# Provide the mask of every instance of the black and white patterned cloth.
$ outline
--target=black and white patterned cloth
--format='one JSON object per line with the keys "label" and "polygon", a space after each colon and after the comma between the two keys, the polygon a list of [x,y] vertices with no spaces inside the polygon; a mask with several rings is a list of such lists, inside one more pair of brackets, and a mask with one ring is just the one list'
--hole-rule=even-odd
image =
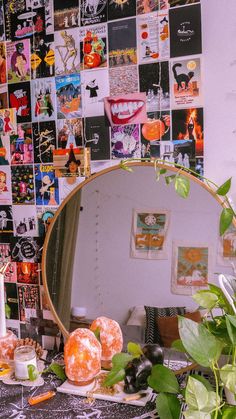
{"label": "black and white patterned cloth", "polygon": [[158,329],[157,319],[160,317],[168,317],[166,316],[173,317],[179,315],[184,315],[185,313],[185,307],[167,307],[163,308],[155,307],[145,306],[146,318],[145,341],[146,343],[150,344],[157,343],[161,345],[162,345],[162,343],[160,333]]}

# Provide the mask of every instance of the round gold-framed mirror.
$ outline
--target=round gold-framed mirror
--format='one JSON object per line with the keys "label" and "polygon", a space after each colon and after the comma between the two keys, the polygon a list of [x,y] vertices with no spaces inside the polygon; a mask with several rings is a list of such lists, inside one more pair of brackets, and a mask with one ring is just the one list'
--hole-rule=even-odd
{"label": "round gold-framed mirror", "polygon": [[[207,282],[214,282],[214,272],[219,272],[221,245],[218,233],[221,208],[227,204],[204,182],[192,175],[169,165],[157,164],[158,167],[167,171],[166,176],[179,174],[190,181],[190,193],[188,198],[184,199],[177,195],[172,181],[168,186],[163,176],[157,183],[153,162],[130,162],[127,166],[133,169],[133,173],[123,170],[120,165],[112,166],[93,175],[77,186],[66,198],[58,209],[49,227],[44,244],[42,262],[42,271],[43,283],[49,307],[63,335],[68,336],[71,308],[75,306],[86,307],[88,320],[101,315],[106,315],[115,319],[121,324],[125,324],[132,308],[143,305],[178,306],[187,304],[193,291],[205,286]],[[177,251],[181,247],[190,248],[208,249],[208,259],[207,272],[202,282],[197,282],[199,274],[195,266],[195,285],[188,288],[187,282],[193,280],[188,272],[183,287],[173,279],[178,269]],[[153,214],[164,217],[165,227],[161,226],[161,242],[158,227],[153,225]],[[141,219],[140,214],[146,214],[145,230],[134,231]],[[60,249],[63,241],[65,249]],[[224,269],[230,269],[225,263]],[[79,232],[79,240],[75,234]]]}

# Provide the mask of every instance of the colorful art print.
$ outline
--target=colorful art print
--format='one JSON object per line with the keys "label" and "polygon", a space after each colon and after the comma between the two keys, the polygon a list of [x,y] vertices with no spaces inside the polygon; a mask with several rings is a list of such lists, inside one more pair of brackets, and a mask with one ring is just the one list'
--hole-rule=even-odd
{"label": "colorful art print", "polygon": [[133,218],[131,238],[131,257],[149,259],[166,259],[166,235],[169,222],[169,214],[167,211],[157,210],[133,210]]}
{"label": "colorful art print", "polygon": [[18,12],[19,13],[25,11],[25,0],[22,0],[13,2],[10,0],[4,0],[3,5],[4,3],[4,7],[5,29],[5,36],[6,40],[11,40],[13,39],[11,35],[11,26],[12,14],[14,19]]}
{"label": "colorful art print", "polygon": [[185,5],[189,5],[194,3],[198,3],[201,1],[199,0],[166,0],[163,1],[168,3],[170,7],[175,7]]}
{"label": "colorful art print", "polygon": [[0,41],[4,41],[5,39],[4,22],[4,15],[3,0],[1,0],[0,3]]}
{"label": "colorful art print", "polygon": [[[71,147],[70,149],[62,149],[54,150],[53,157],[53,163],[56,177],[87,177],[90,175],[90,148],[83,148],[85,147],[75,148]],[[75,182],[71,181],[72,185]]]}
{"label": "colorful art print", "polygon": [[9,318],[13,320],[19,320],[18,300],[17,286],[16,283],[9,283],[5,282],[5,302],[9,307],[10,308],[9,313],[10,317]]}
{"label": "colorful art print", "polygon": [[31,205],[35,203],[34,183],[33,170],[33,165],[26,165],[22,166],[11,166],[12,178],[12,194],[13,204],[18,205],[18,204],[25,205],[23,204]]}
{"label": "colorful art print", "polygon": [[13,231],[13,223],[12,206],[6,205],[0,205],[0,233],[12,233]]}
{"label": "colorful art print", "polygon": [[38,224],[38,233],[40,237],[45,237],[46,234],[56,211],[56,208],[54,207],[36,207]]}
{"label": "colorful art print", "polygon": [[17,267],[17,283],[34,284],[38,284],[39,282],[39,265],[38,263],[24,262],[18,262],[16,263]]}
{"label": "colorful art print", "polygon": [[0,85],[0,109],[4,109],[8,107],[8,90],[7,85]]}
{"label": "colorful art print", "polygon": [[125,125],[127,126],[115,127],[111,128],[111,155],[112,159],[141,158],[140,146],[139,125]]}
{"label": "colorful art print", "polygon": [[82,0],[80,6],[81,10],[80,21],[82,26],[98,24],[107,21],[107,16],[108,0]]}
{"label": "colorful art print", "polygon": [[40,299],[39,286],[29,285],[20,285],[19,287],[18,285],[19,306],[20,320],[22,321],[26,321],[26,315],[25,311],[28,309],[32,310],[36,310],[40,308]]}
{"label": "colorful art print", "polygon": [[170,109],[169,79],[169,63],[165,61],[160,63],[143,64],[139,66],[139,75],[140,91],[146,93],[147,101],[147,112],[157,112],[155,111]]}
{"label": "colorful art print", "polygon": [[9,24],[7,21],[7,26],[9,27],[9,33],[6,40],[18,41],[23,39],[32,37],[34,33],[35,34],[44,33],[45,31],[45,10],[43,6],[34,10],[28,11],[26,9],[21,13],[13,13],[8,16],[7,20],[9,19]]}
{"label": "colorful art print", "polygon": [[48,77],[54,76],[55,70],[55,57],[54,36],[52,35],[39,34],[32,37],[31,44],[31,75],[32,79]]}
{"label": "colorful art print", "polygon": [[108,20],[122,19],[123,18],[134,16],[136,15],[136,0],[126,0],[122,1],[118,0],[111,0],[109,1],[108,10]]}
{"label": "colorful art print", "polygon": [[192,146],[191,156],[196,156],[203,157],[203,142],[204,138],[203,133],[203,108],[194,108],[190,109],[172,110],[172,140],[176,141],[179,140],[187,140],[191,142]]}
{"label": "colorful art print", "polygon": [[130,94],[104,98],[104,102],[105,112],[111,126],[121,125],[125,125],[133,123],[142,123],[147,122],[146,101],[146,97],[145,93],[132,93]]}
{"label": "colorful art print", "polygon": [[46,33],[48,34],[52,34],[54,33],[53,10],[53,0],[26,0],[26,7],[27,11],[29,9],[34,10],[42,7],[43,6],[45,10],[45,25]]}
{"label": "colorful art print", "polygon": [[183,8],[170,9],[169,13],[170,27],[170,58],[189,55],[200,54],[202,53],[201,23],[201,8],[200,4],[193,5]]}
{"label": "colorful art print", "polygon": [[104,116],[85,118],[84,129],[85,136],[84,141],[85,146],[91,148],[91,160],[110,160],[110,141],[109,128],[105,120]]}
{"label": "colorful art print", "polygon": [[57,119],[68,119],[73,118],[80,117],[82,113],[81,92],[81,79],[80,74],[71,74],[71,75],[56,77],[56,89],[57,111]]}
{"label": "colorful art print", "polygon": [[124,94],[139,92],[138,71],[137,66],[123,66],[121,67],[117,67],[110,69],[109,70],[110,95],[113,96]]}
{"label": "colorful art print", "polygon": [[9,262],[9,265],[8,265],[4,274],[4,281],[7,282],[14,282],[14,284],[17,280],[17,267],[15,262]]}
{"label": "colorful art print", "polygon": [[199,106],[202,102],[201,81],[200,58],[192,58],[185,60],[171,61],[171,87],[172,107],[174,108],[195,106]]}
{"label": "colorful art print", "polygon": [[32,81],[32,87],[31,91],[32,99],[32,122],[40,122],[50,120],[54,120],[56,119],[55,88],[55,78],[47,78],[43,79],[39,79]]}
{"label": "colorful art print", "polygon": [[38,236],[37,223],[36,210],[35,206],[29,206],[23,205],[21,206],[13,206],[14,231],[14,236],[31,237]]}
{"label": "colorful art print", "polygon": [[54,30],[56,31],[61,30],[65,30],[69,28],[71,28],[78,27],[80,24],[79,0],[67,0],[66,2],[63,0],[54,0]]}
{"label": "colorful art print", "polygon": [[33,164],[33,152],[32,129],[32,123],[23,123],[21,124],[17,124],[17,133],[10,136],[11,161],[11,165]]}
{"label": "colorful art print", "polygon": [[81,70],[92,69],[100,67],[107,67],[107,24],[101,24],[99,25],[95,25],[91,27],[85,27],[80,29],[80,54]]}
{"label": "colorful art print", "polygon": [[49,165],[43,164],[36,164],[35,167],[35,176],[36,198],[36,205],[58,206],[59,204],[58,179],[55,177],[55,173],[53,165],[47,164]]}
{"label": "colorful art print", "polygon": [[17,128],[16,123],[16,110],[12,108],[8,108],[6,109],[0,109],[0,134],[10,134],[15,133]]}
{"label": "colorful art print", "polygon": [[53,162],[53,151],[56,147],[56,128],[55,121],[45,121],[47,122],[32,123],[33,130],[34,152],[34,163],[48,163]]}
{"label": "colorful art print", "polygon": [[107,69],[98,69],[95,73],[93,70],[84,72],[82,74],[82,92],[84,100],[83,101],[83,115],[88,117],[89,116],[95,116],[104,115],[104,103],[103,101],[104,97],[109,96],[110,91],[109,88],[109,78]]}
{"label": "colorful art print", "polygon": [[18,262],[41,262],[41,256],[43,243],[42,238],[36,237],[19,237],[21,238],[15,237],[11,237],[10,247],[11,251],[11,257],[13,261]]}
{"label": "colorful art print", "polygon": [[196,245],[190,246],[179,246],[175,244],[173,246],[173,255],[172,278],[171,291],[175,294],[179,294],[190,295],[194,293],[198,289],[202,287],[207,287],[208,283],[209,271],[209,267],[210,251],[208,246],[200,246]]}
{"label": "colorful art print", "polygon": [[30,82],[23,82],[21,83],[13,84],[9,84],[8,86],[9,102],[9,106],[16,109],[16,113],[17,123],[30,122],[31,122],[31,97]]}
{"label": "colorful art print", "polygon": [[158,13],[158,20],[159,40],[159,51],[160,59],[165,60],[165,59],[169,59],[170,55],[170,46],[169,41],[170,43],[169,34],[169,21],[168,12],[163,11]]}
{"label": "colorful art print", "polygon": [[108,23],[109,52],[109,67],[114,67],[118,66],[127,65],[137,64],[137,55],[136,24],[136,20],[134,17],[133,19],[129,19],[118,21]]}
{"label": "colorful art print", "polygon": [[0,169],[0,204],[3,205],[11,205],[12,203],[11,183],[11,171],[9,166],[1,166]]}
{"label": "colorful art print", "polygon": [[221,251],[223,258],[235,260],[236,256],[236,229],[232,224],[227,231],[222,237],[221,239],[222,251]]}
{"label": "colorful art print", "polygon": [[144,124],[142,125],[141,130],[141,138],[150,142],[151,144],[158,143],[158,141],[169,141],[170,139],[170,123],[171,125],[170,116],[170,111],[164,111],[162,112],[148,113],[148,121]]}
{"label": "colorful art print", "polygon": [[78,29],[69,29],[56,32],[54,36],[55,48],[55,74],[60,75],[75,74],[79,72],[80,68],[80,38],[78,34]]}
{"label": "colorful art print", "polygon": [[137,0],[137,15],[149,13],[160,10],[159,9],[159,1],[161,0]]}
{"label": "colorful art print", "polygon": [[82,119],[80,118],[75,118],[73,119],[61,120],[57,120],[58,148],[67,149],[69,149],[72,144],[74,148],[83,146],[83,126]]}
{"label": "colorful art print", "polygon": [[137,44],[138,48],[138,60],[140,64],[144,64],[157,61],[160,57],[159,50],[158,27],[158,12],[148,13],[150,14],[141,15],[137,17],[137,32],[138,40]]}
{"label": "colorful art print", "polygon": [[26,81],[30,80],[30,39],[22,39],[21,41],[11,42],[6,42],[7,67],[7,73],[8,83],[15,83],[23,81]]}
{"label": "colorful art print", "polygon": [[62,204],[62,202],[72,191],[76,187],[85,180],[85,177],[62,177],[58,179],[59,183],[59,191],[60,201]]}
{"label": "colorful art print", "polygon": [[11,254],[10,243],[0,243],[0,263],[10,262],[11,260]]}
{"label": "colorful art print", "polygon": [[10,138],[9,134],[0,134],[0,166],[3,165],[9,165],[11,160],[10,145]]}
{"label": "colorful art print", "polygon": [[0,42],[0,84],[3,84],[7,82],[6,69],[6,43],[4,42]]}

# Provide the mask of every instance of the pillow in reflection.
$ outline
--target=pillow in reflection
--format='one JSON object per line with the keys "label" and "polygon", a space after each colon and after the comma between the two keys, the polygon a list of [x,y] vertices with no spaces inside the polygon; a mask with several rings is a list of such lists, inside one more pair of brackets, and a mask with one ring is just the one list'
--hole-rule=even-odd
{"label": "pillow in reflection", "polygon": [[179,315],[184,315],[186,310],[185,311],[185,307],[163,307],[165,308],[155,307],[145,306],[146,318],[145,339],[145,343],[157,343],[161,345],[162,344],[161,340],[161,336],[159,330],[158,331],[157,319],[160,317],[173,317]]}
{"label": "pillow in reflection", "polygon": [[[160,334],[160,337],[162,346],[167,347],[171,347],[172,342],[178,339],[180,339],[178,327],[178,317],[176,316],[167,316],[165,317],[158,317],[156,320],[158,330]],[[201,315],[200,311],[196,310],[198,311],[185,313],[184,316],[185,317],[199,323],[201,322]]]}

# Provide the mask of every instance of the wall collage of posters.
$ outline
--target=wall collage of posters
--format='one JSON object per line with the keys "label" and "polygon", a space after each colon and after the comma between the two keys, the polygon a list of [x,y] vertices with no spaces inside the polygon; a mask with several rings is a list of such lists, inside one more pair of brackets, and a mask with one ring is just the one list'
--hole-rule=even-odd
{"label": "wall collage of posters", "polygon": [[175,162],[203,174],[203,102],[201,72],[202,49],[201,30],[201,5],[199,0],[0,0],[0,233],[0,263],[10,262],[5,275],[5,296],[9,309],[8,325],[20,338],[31,334],[45,346],[53,345],[57,331],[46,303],[40,275],[41,252],[47,226],[61,202],[91,169],[92,173],[114,164],[125,158],[161,158],[167,162]]}

